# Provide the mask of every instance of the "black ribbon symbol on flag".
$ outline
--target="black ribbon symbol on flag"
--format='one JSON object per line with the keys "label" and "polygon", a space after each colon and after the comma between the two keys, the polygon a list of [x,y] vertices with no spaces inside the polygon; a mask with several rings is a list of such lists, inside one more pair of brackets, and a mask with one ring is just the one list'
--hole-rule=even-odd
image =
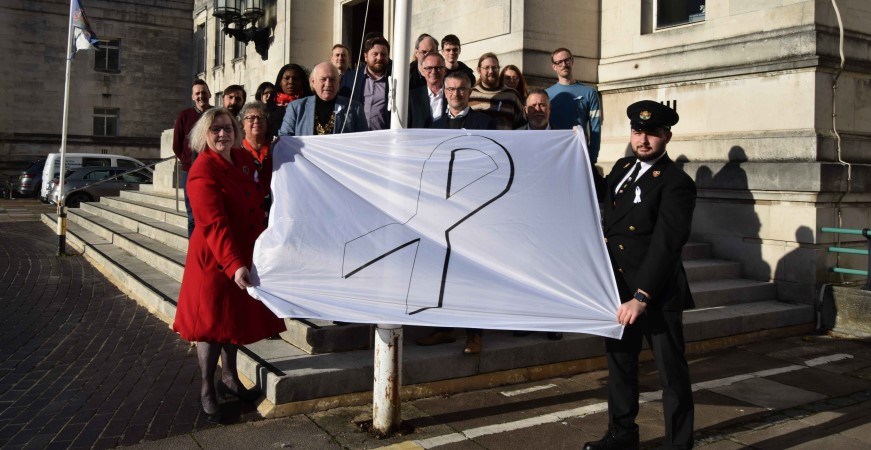
{"label": "black ribbon symbol on flag", "polygon": [[[481,136],[465,135],[449,139],[436,146],[422,166],[416,210],[405,222],[385,225],[346,242],[343,257],[343,278],[362,276],[361,271],[405,249],[402,253],[411,256],[411,269],[403,272],[409,277],[405,298],[407,314],[411,315],[433,308],[442,308],[452,252],[450,233],[474,215],[510,191],[514,176],[514,164],[509,151],[495,140]],[[397,271],[386,271],[388,275],[397,276]]]}

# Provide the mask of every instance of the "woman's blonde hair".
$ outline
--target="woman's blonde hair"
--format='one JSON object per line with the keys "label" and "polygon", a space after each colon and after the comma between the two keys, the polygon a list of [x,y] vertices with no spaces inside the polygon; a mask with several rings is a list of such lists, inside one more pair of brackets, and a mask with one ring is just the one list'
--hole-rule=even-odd
{"label": "woman's blonde hair", "polygon": [[214,107],[204,112],[191,131],[188,136],[191,150],[198,153],[204,151],[207,147],[207,138],[210,128],[219,116],[224,115],[230,119],[234,132],[234,138],[233,147],[240,147],[242,139],[242,130],[238,122],[233,116],[231,112],[225,108]]}

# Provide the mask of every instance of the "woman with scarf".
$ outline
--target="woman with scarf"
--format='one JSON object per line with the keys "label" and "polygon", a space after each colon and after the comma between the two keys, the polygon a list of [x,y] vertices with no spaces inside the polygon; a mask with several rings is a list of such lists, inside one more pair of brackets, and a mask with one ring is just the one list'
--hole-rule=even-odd
{"label": "woman with scarf", "polygon": [[241,110],[240,115],[245,136],[242,140],[242,146],[254,159],[254,163],[257,168],[258,177],[266,192],[265,199],[267,212],[271,203],[270,185],[273,165],[271,155],[271,143],[266,106],[261,103],[252,102],[245,105]]}
{"label": "woman with scarf", "polygon": [[303,67],[297,64],[287,64],[280,69],[276,78],[275,87],[275,91],[269,99],[267,103],[267,109],[269,120],[269,141],[277,135],[282,123],[287,106],[291,102],[297,99],[306,97],[312,94],[309,84],[308,73]]}

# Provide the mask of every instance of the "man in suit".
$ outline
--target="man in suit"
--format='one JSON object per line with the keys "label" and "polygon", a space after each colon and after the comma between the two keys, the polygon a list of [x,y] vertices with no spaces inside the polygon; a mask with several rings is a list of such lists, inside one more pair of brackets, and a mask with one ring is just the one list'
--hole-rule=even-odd
{"label": "man in suit", "polygon": [[426,55],[422,60],[421,71],[425,76],[425,85],[415,88],[409,92],[409,101],[408,128],[429,128],[434,120],[439,119],[445,113],[446,105],[444,91],[444,83],[446,70],[444,57],[435,51]]}
{"label": "man in suit", "polygon": [[431,128],[454,129],[466,129],[489,130],[496,129],[495,121],[487,114],[472,110],[469,104],[471,90],[471,81],[463,72],[454,72],[447,76],[444,83],[445,96],[448,104],[447,113],[433,122]]}
{"label": "man in suit", "polygon": [[680,118],[675,111],[657,102],[647,100],[631,104],[626,111],[631,123],[630,142],[634,156],[619,159],[606,179],[593,169],[599,199],[604,202],[604,235],[622,302],[615,319],[626,327],[621,339],[607,339],[609,428],[602,440],[586,443],[583,449],[630,449],[639,447],[639,433],[635,419],[639,410],[638,359],[643,337],[647,338],[655,359],[663,388],[663,407],[666,433],[662,448],[692,448],[694,409],[688,367],[684,355],[683,310],[693,308],[694,304],[681,258],[682,248],[689,238],[696,197],[695,183],[667,155],[666,146],[672,136],[670,129]]}
{"label": "man in suit", "polygon": [[[432,123],[431,128],[444,129],[491,130],[496,129],[496,123],[490,116],[484,113],[472,110],[469,105],[469,101],[471,90],[471,81],[465,73],[458,71],[450,74],[445,78],[444,89],[448,106],[446,113]],[[428,335],[416,340],[417,345],[426,346],[455,342],[453,328],[441,328]],[[481,350],[482,330],[478,329],[466,329],[466,342],[463,352],[466,356],[479,354]]]}
{"label": "man in suit", "polygon": [[388,109],[388,80],[392,72],[392,64],[389,56],[390,46],[387,40],[381,35],[376,35],[365,40],[362,48],[363,52],[364,63],[354,71],[349,71],[348,75],[342,77],[341,81],[340,94],[362,104],[369,130],[390,129],[390,115]]}
{"label": "man in suit", "polygon": [[282,136],[298,136],[349,133],[354,132],[368,131],[366,121],[360,104],[338,96],[339,73],[335,66],[328,62],[321,62],[313,70],[309,79],[316,94],[295,100],[288,105],[283,121],[278,134]]}

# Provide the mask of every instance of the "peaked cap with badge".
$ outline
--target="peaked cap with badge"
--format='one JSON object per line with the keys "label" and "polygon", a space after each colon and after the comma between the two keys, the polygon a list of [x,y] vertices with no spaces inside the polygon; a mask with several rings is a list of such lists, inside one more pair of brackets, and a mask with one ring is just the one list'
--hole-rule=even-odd
{"label": "peaked cap with badge", "polygon": [[661,103],[650,100],[644,100],[631,104],[627,109],[627,115],[630,120],[631,129],[644,130],[650,130],[662,127],[668,129],[679,121],[679,117],[678,113],[669,107]]}

